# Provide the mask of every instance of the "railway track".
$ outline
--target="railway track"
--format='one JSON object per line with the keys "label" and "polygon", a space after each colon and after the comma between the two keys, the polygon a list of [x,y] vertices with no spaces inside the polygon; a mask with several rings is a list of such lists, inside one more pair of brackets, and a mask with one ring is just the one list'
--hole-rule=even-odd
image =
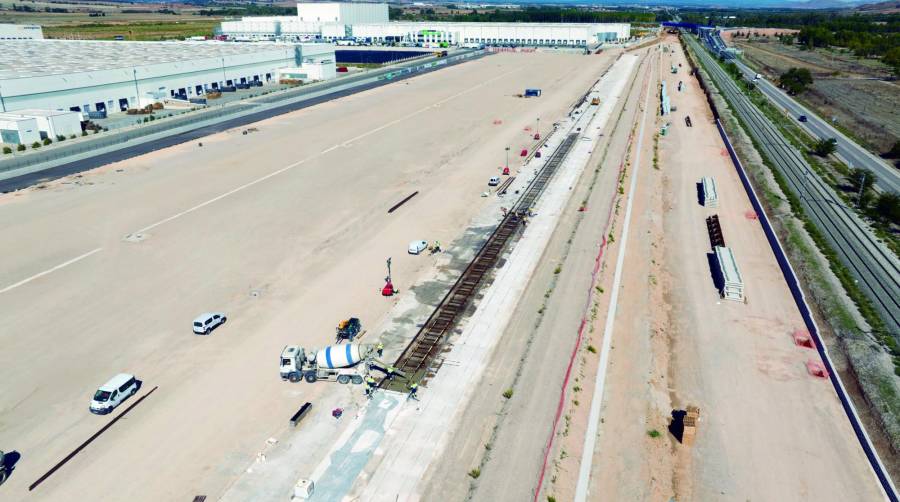
{"label": "railway track", "polygon": [[[518,233],[523,224],[523,219],[547,185],[572,148],[580,134],[570,133],[553,152],[536,176],[526,188],[516,203],[478,251],[473,259],[430,316],[401,355],[395,365],[400,370],[411,377],[426,369],[446,341],[451,331],[475,294],[487,274],[497,263],[504,250]],[[387,386],[388,382],[383,380],[382,387]]]}
{"label": "railway track", "polygon": [[779,132],[776,126],[756,107],[718,63],[690,36],[685,36],[687,40],[714,80],[759,146],[779,171],[793,192],[799,196],[805,212],[831,245],[841,261],[850,271],[860,288],[876,308],[892,336],[900,342],[900,267],[896,256],[879,242],[862,219],[837,196],[832,189],[810,167],[804,158]]}

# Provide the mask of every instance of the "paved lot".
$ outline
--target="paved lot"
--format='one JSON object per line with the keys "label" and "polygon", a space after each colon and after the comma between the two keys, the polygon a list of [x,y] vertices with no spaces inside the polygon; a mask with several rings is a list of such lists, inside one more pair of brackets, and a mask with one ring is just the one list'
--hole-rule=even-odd
{"label": "paved lot", "polygon": [[[134,372],[154,393],[31,494],[33,500],[181,500],[201,493],[214,498],[251,464],[267,438],[284,428],[288,417],[301,404],[334,387],[283,384],[277,377],[276,355],[286,343],[323,344],[331,341],[335,322],[353,313],[373,327],[393,304],[377,295],[384,276],[384,258],[393,256],[395,283],[404,290],[431,264],[430,258],[405,255],[406,244],[417,237],[452,242],[485,201],[477,196],[503,159],[504,147],[521,148],[530,142],[522,130],[540,116],[544,125],[561,116],[595,78],[605,58],[542,53],[497,55],[258,123],[258,131],[243,136],[237,129],[204,138],[204,147],[184,144],[0,198],[1,255],[5,258],[0,274],[0,381],[11,382],[0,396],[0,449],[22,453],[14,474],[0,490],[14,499],[25,497],[27,486],[110,419],[88,414],[88,400],[96,387],[118,371]],[[229,322],[206,338],[190,334],[190,319],[206,309],[227,311]],[[525,100],[511,97],[527,86],[545,89],[541,99]],[[415,190],[420,194],[391,216],[385,210]],[[108,479],[126,468],[129,481],[110,489]]]}

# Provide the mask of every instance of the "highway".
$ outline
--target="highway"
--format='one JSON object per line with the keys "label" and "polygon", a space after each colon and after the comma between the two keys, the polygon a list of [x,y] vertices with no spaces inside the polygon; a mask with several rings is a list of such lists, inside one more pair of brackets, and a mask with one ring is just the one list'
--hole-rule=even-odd
{"label": "highway", "polygon": [[[864,168],[873,172],[877,177],[877,185],[880,189],[900,194],[900,171],[876,156],[843,134],[817,115],[799,103],[772,83],[762,78],[756,87],[777,106],[784,110],[795,120],[801,115],[805,115],[808,119],[806,123],[796,122],[802,127],[813,137],[819,139],[835,138],[837,142],[837,153],[847,165],[853,168]],[[738,60],[733,60],[748,80],[752,80],[757,72]]]}
{"label": "highway", "polygon": [[879,312],[889,331],[896,337],[900,332],[900,266],[896,256],[882,245],[867,226],[808,165],[803,157],[740,89],[734,81],[698,42],[694,37],[686,36],[687,40],[714,80],[763,152],[781,173],[792,191],[800,197],[802,206],[812,222],[826,238],[843,263],[850,271],[860,288]]}

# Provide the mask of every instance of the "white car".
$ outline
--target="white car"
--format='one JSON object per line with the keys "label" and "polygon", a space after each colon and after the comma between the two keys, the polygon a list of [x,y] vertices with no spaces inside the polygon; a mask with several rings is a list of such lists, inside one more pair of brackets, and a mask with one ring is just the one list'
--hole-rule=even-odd
{"label": "white car", "polygon": [[96,391],[90,404],[90,411],[95,414],[103,415],[112,412],[115,408],[129,397],[135,394],[139,388],[139,384],[134,375],[121,373],[113,377]]}
{"label": "white car", "polygon": [[410,243],[408,249],[408,253],[413,255],[417,255],[427,249],[427,241],[423,240],[417,240],[419,241],[414,241]]}
{"label": "white car", "polygon": [[210,333],[214,329],[220,325],[225,323],[227,319],[224,313],[218,312],[208,312],[201,315],[194,319],[193,324],[193,332],[196,334],[201,334],[205,335]]}
{"label": "white car", "polygon": [[500,177],[498,176],[494,176],[489,179],[488,186],[496,186],[500,184]]}

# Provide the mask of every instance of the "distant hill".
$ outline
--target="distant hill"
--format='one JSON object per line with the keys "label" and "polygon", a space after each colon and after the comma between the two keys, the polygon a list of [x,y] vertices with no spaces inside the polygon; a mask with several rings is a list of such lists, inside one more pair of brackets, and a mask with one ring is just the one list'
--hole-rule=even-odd
{"label": "distant hill", "polygon": [[862,13],[877,14],[889,14],[900,13],[900,1],[896,0],[888,1],[870,4],[864,4],[854,9]]}

